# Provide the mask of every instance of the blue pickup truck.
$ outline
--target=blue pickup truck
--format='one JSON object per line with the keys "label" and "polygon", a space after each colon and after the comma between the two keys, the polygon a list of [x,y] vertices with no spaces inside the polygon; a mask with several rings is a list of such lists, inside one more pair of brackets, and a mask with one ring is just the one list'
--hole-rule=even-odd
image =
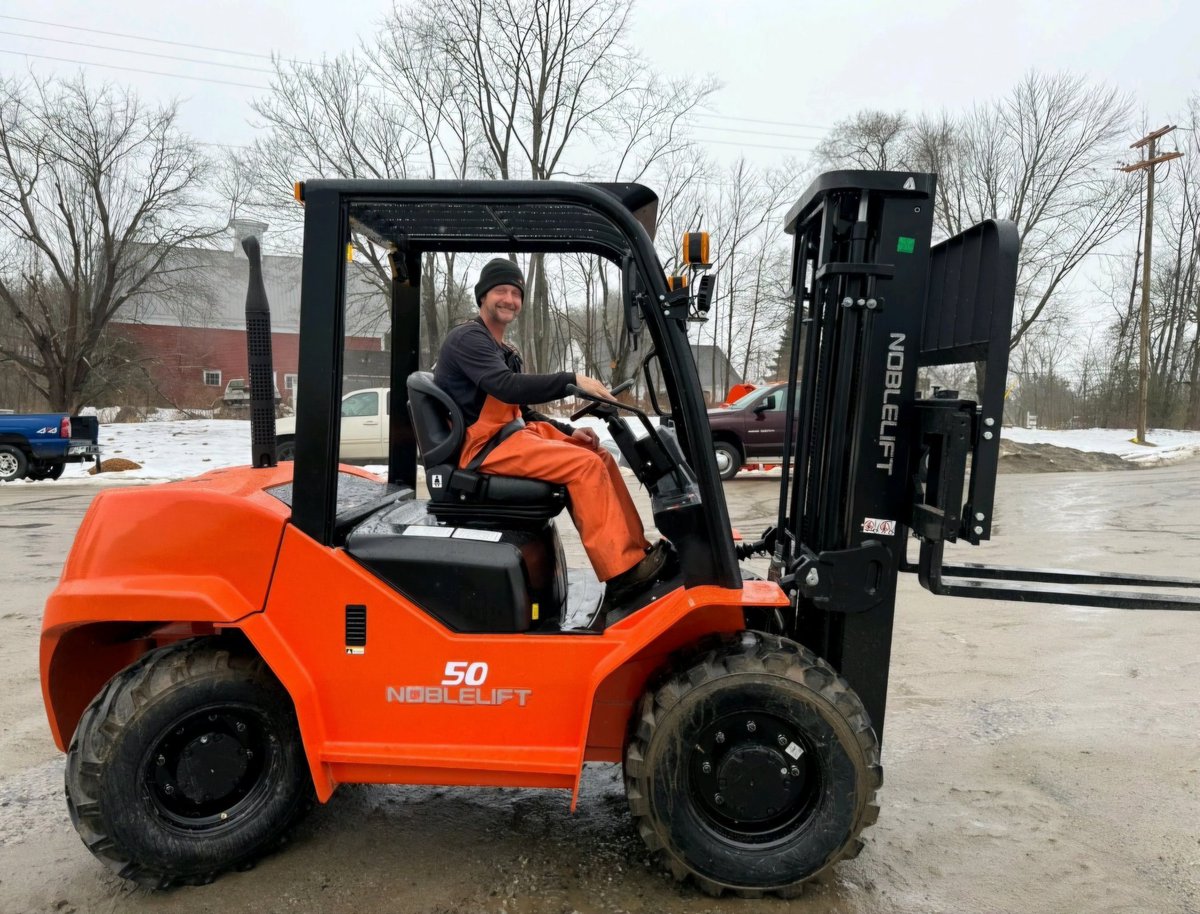
{"label": "blue pickup truck", "polygon": [[65,414],[0,414],[0,482],[9,482],[27,477],[34,480],[55,479],[62,475],[66,463],[99,460],[98,434],[99,424],[95,417],[85,416],[72,417]]}

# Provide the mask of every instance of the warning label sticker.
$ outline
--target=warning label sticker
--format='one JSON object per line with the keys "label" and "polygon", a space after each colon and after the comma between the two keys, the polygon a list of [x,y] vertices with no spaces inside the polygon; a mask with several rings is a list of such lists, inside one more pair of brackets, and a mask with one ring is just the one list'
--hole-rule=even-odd
{"label": "warning label sticker", "polygon": [[862,532],[872,534],[892,536],[896,534],[896,521],[892,520],[872,518],[864,518],[862,525]]}

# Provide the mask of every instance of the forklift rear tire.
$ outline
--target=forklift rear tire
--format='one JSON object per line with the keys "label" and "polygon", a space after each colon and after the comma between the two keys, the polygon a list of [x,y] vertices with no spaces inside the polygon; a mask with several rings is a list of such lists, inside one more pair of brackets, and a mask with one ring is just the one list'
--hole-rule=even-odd
{"label": "forklift rear tire", "polygon": [[215,639],[193,639],[152,651],[111,679],[83,714],[69,749],[65,777],[69,814],[86,847],[120,876],[158,889],[174,884],[206,884],[228,869],[247,866],[285,840],[287,831],[312,804],[313,788],[290,697],[260,658],[223,648]]}
{"label": "forklift rear tire", "polygon": [[748,898],[769,892],[788,898],[798,895],[804,882],[861,851],[860,833],[878,818],[875,795],[882,782],[878,741],[860,699],[827,663],[796,643],[771,635],[746,631],[677,672],[643,699],[624,761],[627,796],[640,836],[680,881],[691,876],[706,893],[716,896],[727,890]]}
{"label": "forklift rear tire", "polygon": [[724,481],[729,480],[735,477],[743,464],[744,460],[737,446],[727,441],[715,441],[714,450],[719,476]]}

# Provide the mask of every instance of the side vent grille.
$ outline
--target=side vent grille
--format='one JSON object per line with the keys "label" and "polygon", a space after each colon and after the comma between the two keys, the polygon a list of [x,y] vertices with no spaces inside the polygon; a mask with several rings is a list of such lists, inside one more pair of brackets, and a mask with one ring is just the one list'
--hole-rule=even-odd
{"label": "side vent grille", "polygon": [[352,605],[346,605],[345,614],[345,650],[347,654],[364,654],[367,642],[367,609],[365,605]]}

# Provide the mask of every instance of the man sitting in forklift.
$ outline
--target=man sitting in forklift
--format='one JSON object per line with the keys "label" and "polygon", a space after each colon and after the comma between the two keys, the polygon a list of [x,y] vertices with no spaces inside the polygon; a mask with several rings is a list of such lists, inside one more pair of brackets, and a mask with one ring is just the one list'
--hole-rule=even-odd
{"label": "man sitting in forklift", "polygon": [[641,520],[618,467],[593,430],[551,420],[528,406],[567,397],[570,384],[591,395],[611,399],[609,389],[597,379],[571,372],[524,374],[518,349],[503,340],[507,328],[521,313],[526,282],[520,269],[510,260],[496,257],[484,266],[474,290],[480,316],[449,331],[434,369],[435,381],[462,409],[467,428],[458,466],[486,473],[531,478],[567,486],[570,510],[587,554],[600,581],[607,582],[606,599],[610,602],[634,595],[655,582],[667,559],[666,542],[648,545]]}

